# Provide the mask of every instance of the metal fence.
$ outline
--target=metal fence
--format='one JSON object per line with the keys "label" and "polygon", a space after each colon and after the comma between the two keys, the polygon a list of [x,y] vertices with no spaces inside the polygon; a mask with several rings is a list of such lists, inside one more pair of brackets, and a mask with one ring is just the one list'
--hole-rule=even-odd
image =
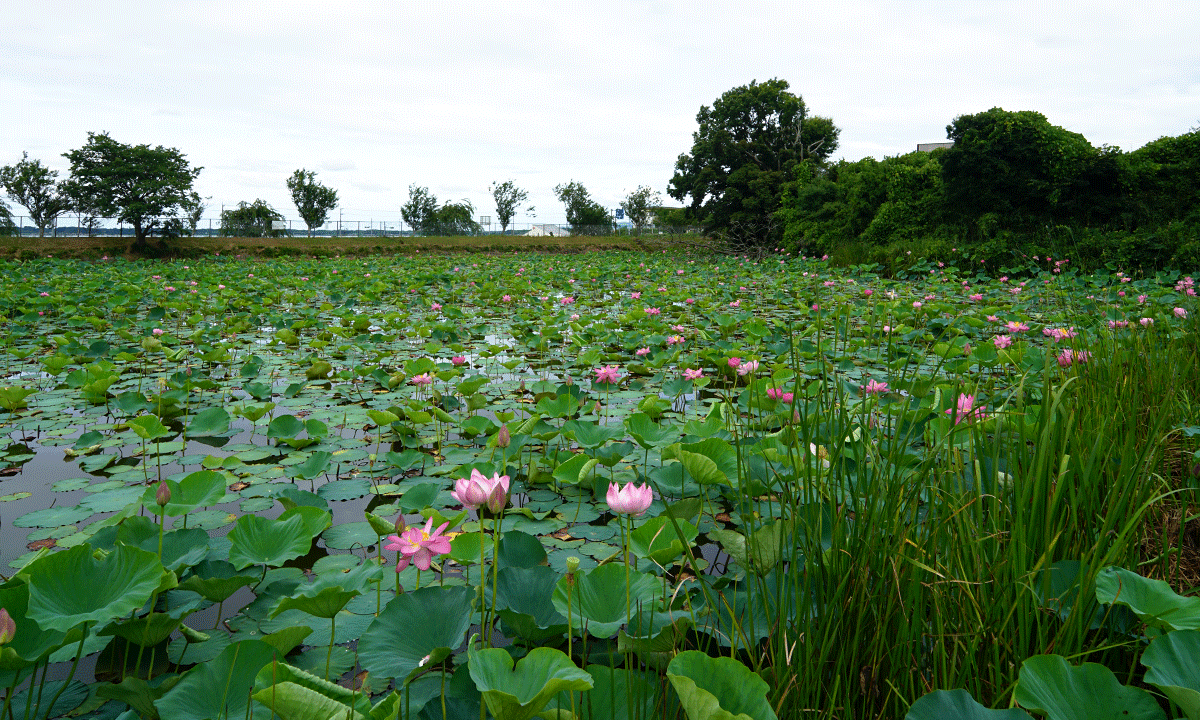
{"label": "metal fence", "polygon": [[[421,235],[401,221],[368,219],[364,220],[335,220],[313,229],[313,237],[411,237]],[[45,237],[134,237],[133,227],[112,218],[89,218],[81,216],[62,215],[45,232]],[[480,223],[482,235],[525,235],[564,236],[572,234],[572,228],[564,223],[511,223],[504,231],[497,222]],[[194,230],[184,227],[184,235],[203,237],[220,237],[220,218],[201,218]],[[628,235],[635,232],[631,224],[619,224],[609,227],[582,228],[579,234],[596,235]],[[29,217],[13,215],[19,237],[38,237],[38,227],[28,224]],[[305,237],[310,233],[302,220],[285,218],[288,237]],[[642,232],[655,233],[655,228],[644,228]],[[673,228],[669,232],[676,235],[681,230]]]}

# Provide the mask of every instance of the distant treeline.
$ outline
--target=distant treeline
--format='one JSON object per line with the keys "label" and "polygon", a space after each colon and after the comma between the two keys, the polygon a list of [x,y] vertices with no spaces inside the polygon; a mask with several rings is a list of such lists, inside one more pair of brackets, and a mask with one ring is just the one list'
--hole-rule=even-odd
{"label": "distant treeline", "polygon": [[947,129],[953,147],[874,160],[840,161],[822,167],[809,161],[795,166],[795,180],[785,186],[777,217],[785,247],[806,254],[827,254],[844,262],[878,262],[893,266],[916,247],[926,258],[964,253],[993,267],[1017,264],[1022,257],[1047,254],[1070,258],[1086,269],[1108,265],[1125,269],[1148,269],[1168,265],[1184,270],[1200,269],[1200,128],[1176,137],[1163,137],[1129,153],[1110,146],[1094,147],[1084,136],[1053,125],[1037,111],[1011,112],[996,108],[982,113],[957,117]]}

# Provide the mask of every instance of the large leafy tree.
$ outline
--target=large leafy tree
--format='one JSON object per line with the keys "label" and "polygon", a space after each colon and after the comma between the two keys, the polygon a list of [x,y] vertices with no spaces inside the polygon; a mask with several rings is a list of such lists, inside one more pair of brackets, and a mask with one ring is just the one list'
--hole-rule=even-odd
{"label": "large leafy tree", "polygon": [[71,201],[59,192],[57,179],[58,173],[44,166],[40,160],[29,160],[27,153],[23,153],[22,159],[17,164],[0,168],[0,185],[13,201],[25,207],[39,231],[39,237],[44,237],[46,228],[51,225],[58,216],[70,209]]}
{"label": "large leafy tree", "polygon": [[435,211],[431,221],[430,234],[445,236],[476,235],[481,231],[481,226],[474,219],[475,208],[469,200],[464,199],[457,203],[448,201]]}
{"label": "large leafy tree", "polygon": [[311,237],[313,229],[324,224],[330,211],[337,205],[338,195],[336,191],[316,181],[314,172],[298,168],[286,182],[295,205],[308,230],[308,236]]}
{"label": "large leafy tree", "polygon": [[554,193],[564,205],[567,221],[571,226],[572,232],[577,234],[587,232],[598,234],[611,230],[612,220],[607,210],[591,198],[590,194],[582,184],[572,180],[566,184],[560,184],[554,188]]}
{"label": "large leafy tree", "polygon": [[61,183],[60,191],[71,199],[73,206],[81,212],[104,217],[114,217],[133,226],[137,244],[144,244],[146,237],[156,230],[181,223],[193,198],[192,185],[202,168],[191,167],[185,155],[173,148],[128,145],[118,142],[105,133],[89,133],[89,139],[84,147],[63,154],[71,162],[70,177]]}
{"label": "large leafy tree", "polygon": [[409,188],[409,197],[406,203],[401,206],[401,215],[405,223],[411,227],[415,233],[427,234],[434,233],[438,208],[437,197],[426,187],[411,184]]}
{"label": "large leafy tree", "polygon": [[13,236],[17,234],[17,229],[12,217],[10,210],[4,202],[0,199],[0,236]]}
{"label": "large leafy tree", "polygon": [[514,180],[508,180],[501,183],[493,183],[489,188],[495,201],[497,217],[502,227],[502,232],[506,231],[508,225],[513,218],[519,205],[527,200],[528,192],[516,186]]}
{"label": "large leafy tree", "polygon": [[774,215],[780,204],[784,185],[793,179],[796,164],[808,160],[821,167],[837,148],[839,131],[830,118],[809,115],[803,98],[790,92],[787,81],[774,79],[761,83],[753,82],[727,91],[710,106],[702,106],[696,118],[699,127],[694,134],[692,152],[679,155],[668,189],[669,195],[679,201],[690,201],[689,213],[709,233],[758,244],[769,244],[779,236],[779,227]]}
{"label": "large leafy tree", "polygon": [[638,232],[653,219],[653,209],[659,205],[661,197],[658,192],[647,186],[639,186],[636,190],[628,194],[622,202],[621,207]]}
{"label": "large leafy tree", "polygon": [[283,237],[288,233],[284,230],[272,230],[272,221],[283,221],[284,217],[263,200],[258,199],[252,203],[240,202],[236,208],[224,210],[221,215],[220,235],[226,237]]}
{"label": "large leafy tree", "polygon": [[1032,111],[1013,112],[993,108],[985,112],[956,117],[947,128],[947,137],[955,143],[942,157],[942,171],[948,209],[964,220],[975,221],[985,215],[994,214],[1003,225],[1011,227],[1032,227],[1070,219],[1070,197],[1077,189],[1088,166],[1103,169],[1095,160],[1097,152],[1083,136],[1053,125],[1040,113]]}

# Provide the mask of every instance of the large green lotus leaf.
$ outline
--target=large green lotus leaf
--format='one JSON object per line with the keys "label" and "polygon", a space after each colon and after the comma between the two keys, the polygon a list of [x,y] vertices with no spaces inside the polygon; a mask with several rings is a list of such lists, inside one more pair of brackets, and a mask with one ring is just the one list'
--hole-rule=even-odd
{"label": "large green lotus leaf", "polygon": [[295,416],[290,414],[276,416],[269,424],[267,432],[267,437],[275,439],[286,439],[295,438],[305,431],[304,423]]}
{"label": "large green lotus leaf", "polygon": [[1100,571],[1096,579],[1096,597],[1102,603],[1109,604],[1118,603],[1128,606],[1138,617],[1149,625],[1165,630],[1200,629],[1200,597],[1186,597],[1176,594],[1165,581],[1146,578],[1130,571],[1114,566],[1107,566]]}
{"label": "large green lotus leaf", "polygon": [[314,493],[302,490],[290,484],[282,486],[274,495],[287,510],[298,506],[315,507],[328,510],[329,506],[327,501]]}
{"label": "large green lotus leaf", "polygon": [[921,697],[912,705],[905,716],[905,720],[1034,720],[1029,714],[1019,708],[999,709],[989,709],[980,704],[965,690],[936,690]]}
{"label": "large green lotus leaf", "polygon": [[371,492],[371,486],[368,480],[360,478],[330,481],[317,489],[317,495],[329,502],[353,500],[363,497]]}
{"label": "large green lotus leaf", "polygon": [[178,482],[166,480],[170,492],[171,498],[165,506],[160,507],[155,500],[156,485],[148,486],[142,496],[142,503],[148,511],[160,516],[165,510],[166,515],[173,517],[188,514],[199,508],[217,504],[225,497],[227,488],[224,475],[212,470],[201,470],[189,474]]}
{"label": "large green lotus leaf", "polygon": [[[17,709],[24,711],[28,703],[33,712],[30,716],[34,718],[41,717],[62,718],[82,704],[89,694],[88,686],[77,680],[66,681],[62,680],[47,681],[42,685],[34,686],[12,696],[10,710]],[[56,695],[65,685],[62,695],[55,699]]]}
{"label": "large green lotus leaf", "polygon": [[1056,720],[1166,720],[1166,716],[1151,694],[1140,688],[1122,685],[1110,669],[1100,664],[1084,663],[1077,667],[1070,665],[1063,657],[1056,655],[1037,655],[1023,662],[1013,697],[1019,705],[1031,711],[1043,713]]}
{"label": "large green lotus leaf", "polygon": [[238,570],[257,564],[275,567],[307,553],[312,545],[312,537],[302,516],[293,516],[283,521],[268,519],[253,515],[239,517],[236,526],[227,534],[231,544],[229,559]]}
{"label": "large green lotus leaf", "polygon": [[625,427],[636,442],[644,448],[663,448],[678,440],[679,432],[677,428],[663,426],[654,421],[650,416],[644,413],[636,413],[625,418],[624,423]]}
{"label": "large green lotus leaf", "polygon": [[262,668],[284,654],[263,640],[244,640],[227,646],[213,661],[200,664],[188,671],[170,691],[154,703],[161,717],[173,720],[218,720],[247,717],[251,709],[255,710],[254,716],[270,717],[269,709],[261,707],[262,713],[250,707],[250,696],[256,675]]}
{"label": "large green lotus leaf", "polygon": [[499,542],[498,567],[502,569],[508,567],[517,567],[526,568],[545,564],[547,559],[547,553],[539,540],[531,535],[517,530],[513,530],[504,533]]}
{"label": "large green lotus leaf", "polygon": [[[162,535],[162,563],[167,569],[178,572],[184,567],[190,567],[202,561],[207,554],[209,537],[206,531],[193,528],[167,531]],[[149,517],[135,516],[126,519],[116,528],[115,541],[156,553],[158,552],[159,528]]]}
{"label": "large green lotus leaf", "polygon": [[[659,701],[660,690],[656,677],[647,673],[591,664],[587,669],[593,680],[593,688],[575,697],[574,709],[578,720],[600,720],[656,717],[654,710]],[[548,704],[548,708],[568,712],[572,709],[571,695],[560,694]],[[669,713],[665,717],[674,717]]]}
{"label": "large green lotus leaf", "polygon": [[113,623],[99,632],[99,636],[118,636],[133,644],[150,648],[166,639],[181,625],[181,619],[164,613],[154,613],[154,614],[123,620],[117,623]]}
{"label": "large green lotus leaf", "polygon": [[766,698],[769,687],[765,681],[740,662],[727,657],[713,658],[699,651],[685,651],[676,656],[668,665],[667,676],[676,692],[689,720],[778,720]]}
{"label": "large green lotus leaf", "polygon": [[83,544],[44,558],[29,570],[29,616],[42,627],[65,632],[82,623],[103,624],[141,608],[155,590],[160,588],[165,570],[154,553],[120,544],[103,559],[93,558],[91,545]]}
{"label": "large green lotus leaf", "polygon": [[347,550],[355,548],[363,548],[375,545],[379,541],[379,537],[371,527],[370,523],[365,522],[344,523],[326,529],[322,535],[325,546],[332,549]]}
{"label": "large green lotus leaf", "polygon": [[359,662],[372,676],[380,678],[396,678],[400,685],[421,667],[423,659],[430,656],[429,662],[438,662],[462,644],[471,623],[474,588],[460,587],[428,587],[394,597],[372,623],[359,643]]}
{"label": "large green lotus leaf", "polygon": [[298,516],[302,518],[313,539],[331,526],[332,514],[327,510],[320,507],[297,505],[286,510],[279,516],[278,520],[286,520],[294,516]]}
{"label": "large green lotus leaf", "polygon": [[142,440],[154,440],[159,438],[171,436],[173,433],[167,428],[162,423],[156,415],[143,415],[126,421],[128,425]]}
{"label": "large green lotus leaf", "polygon": [[12,582],[0,588],[0,607],[6,609],[14,622],[16,631],[11,640],[0,647],[0,671],[16,670],[26,667],[43,658],[55,650],[72,642],[77,642],[80,630],[76,630],[68,634],[58,630],[44,629],[28,617],[29,591],[28,583]]}
{"label": "large green lotus leaf", "polygon": [[669,517],[659,516],[642,522],[630,535],[630,548],[639,556],[650,559],[660,565],[666,565],[682,555],[686,545],[690,545],[698,535],[698,529],[686,520],[675,520],[683,534],[682,541]]}
{"label": "large green lotus leaf", "polygon": [[208,437],[226,433],[230,427],[230,415],[224,408],[218,407],[205,409],[194,416],[191,423],[185,428],[185,436],[190,437]]}
{"label": "large green lotus leaf", "polygon": [[312,593],[282,598],[272,611],[270,617],[274,617],[283,612],[290,609],[296,609],[314,616],[329,619],[335,617],[351,599],[360,594],[359,590],[347,590],[333,586],[327,586]]}
{"label": "large green lotus leaf", "polygon": [[589,690],[593,685],[592,676],[576,666],[566,654],[554,648],[536,647],[514,665],[513,657],[507,650],[496,648],[477,651],[469,646],[469,671],[487,706],[496,720],[527,720],[540,712],[558,692],[577,692]]}
{"label": "large green lotus leaf", "polygon": [[30,512],[18,518],[12,522],[12,526],[24,528],[53,528],[76,524],[92,516],[95,511],[89,508],[74,506],[64,506],[62,507],[54,507]]}
{"label": "large green lotus leaf", "polygon": [[676,451],[676,455],[691,479],[700,484],[720,484],[731,485],[729,479],[712,459],[702,454],[680,449]]}
{"label": "large green lotus leaf", "polygon": [[[144,717],[153,718],[158,717],[158,712],[153,703],[162,697],[177,682],[178,678],[169,679],[152,687],[148,682],[140,678],[125,676],[120,683],[115,684],[109,683],[96,686],[96,695],[102,698],[117,700],[130,706],[135,713],[133,717],[138,718]],[[124,716],[118,716],[118,720]]]}
{"label": "large green lotus leaf", "polygon": [[[600,566],[587,573],[576,573],[570,600],[572,628],[578,629],[584,628],[595,638],[611,638],[627,620],[625,567],[614,563]],[[629,578],[629,601],[633,610],[641,603],[650,603],[661,590],[659,579],[649,574],[633,571]],[[555,608],[564,617],[568,617],[568,576],[564,576],[557,582],[552,600]]]}
{"label": "large green lotus leaf", "polygon": [[1149,668],[1145,675],[1145,681],[1158,687],[1168,698],[1182,709],[1189,720],[1200,720],[1200,673],[1196,672],[1200,665],[1200,630],[1178,630],[1167,634],[1152,641],[1141,657],[1141,663]]}
{"label": "large green lotus leaf", "polygon": [[283,720],[326,720],[331,718],[359,720],[368,720],[371,710],[369,698],[361,692],[357,692],[320,678],[303,670],[276,662],[266,665],[258,673],[254,683],[256,690],[252,698],[268,707]]}
{"label": "large green lotus leaf", "polygon": [[573,420],[564,424],[562,431],[565,436],[572,437],[584,448],[593,448],[601,446],[608,442],[622,438],[625,433],[624,428],[619,426],[601,426],[594,422]]}
{"label": "large green lotus leaf", "polygon": [[111,489],[91,494],[80,501],[80,507],[88,509],[96,513],[111,512],[122,509],[128,505],[138,503],[143,496],[143,488],[139,486],[131,486]]}
{"label": "large green lotus leaf", "polygon": [[511,567],[500,569],[497,574],[496,607],[499,615],[506,627],[506,634],[514,634],[532,642],[561,637],[567,631],[567,618],[559,613],[552,602],[553,594],[560,575],[547,566],[536,566],[527,568]]}
{"label": "large green lotus leaf", "polygon": [[331,464],[332,453],[325,451],[313,451],[304,462],[292,468],[291,472],[292,476],[298,478],[306,480],[313,480],[327,472]]}

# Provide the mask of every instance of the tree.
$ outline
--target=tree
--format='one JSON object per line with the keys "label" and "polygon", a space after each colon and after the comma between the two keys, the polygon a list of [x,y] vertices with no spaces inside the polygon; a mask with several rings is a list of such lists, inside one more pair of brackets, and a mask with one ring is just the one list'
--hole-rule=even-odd
{"label": "tree", "polygon": [[517,187],[512,179],[501,183],[493,183],[489,188],[495,201],[497,217],[502,227],[502,232],[506,231],[508,225],[514,216],[518,206],[527,200],[528,194],[525,190]]}
{"label": "tree", "polygon": [[12,200],[26,208],[34,224],[38,227],[39,237],[44,237],[45,229],[52,224],[57,217],[71,208],[71,201],[59,192],[57,180],[58,173],[42,165],[40,160],[29,161],[27,153],[23,153],[23,157],[17,164],[0,168],[0,184]]}
{"label": "tree", "polygon": [[317,182],[313,171],[298,169],[287,181],[287,186],[298,211],[308,228],[308,236],[311,237],[314,228],[324,224],[329,213],[337,205],[338,196],[336,191]]}
{"label": "tree", "polygon": [[821,167],[837,148],[839,131],[829,118],[809,116],[803,98],[789,92],[787,81],[775,79],[759,84],[755,82],[727,91],[709,107],[703,105],[696,117],[699,128],[694,134],[692,151],[679,156],[667,193],[680,202],[690,197],[690,214],[704,226],[704,231],[759,245],[768,245],[779,236],[779,227],[773,216],[780,204],[784,184],[793,180],[795,164],[808,160]]}
{"label": "tree", "polygon": [[428,188],[411,184],[409,188],[409,199],[401,208],[401,214],[404,222],[410,226],[415,233],[428,234],[433,231],[438,210],[437,197],[430,192]]}
{"label": "tree", "polygon": [[1004,226],[1029,228],[1064,219],[1069,212],[1065,200],[1096,151],[1083,136],[1050,124],[1043,114],[1032,111],[1009,112],[997,107],[981,113],[956,117],[947,128],[947,137],[955,143],[942,156],[942,176],[949,210],[965,221],[976,222],[983,216],[994,213]]}
{"label": "tree", "polygon": [[236,208],[223,211],[221,215],[220,235],[226,237],[283,237],[287,235],[287,230],[272,230],[272,222],[284,220],[283,216],[276,211],[265,201],[259,199],[252,203],[240,202]]}
{"label": "tree", "polygon": [[482,231],[482,227],[473,219],[474,213],[473,203],[465,199],[458,203],[447,202],[436,210],[431,221],[430,234],[445,236],[474,235]]}
{"label": "tree", "polygon": [[85,147],[63,154],[71,163],[70,177],[61,184],[60,191],[70,199],[78,211],[105,217],[114,217],[133,226],[137,245],[144,245],[147,236],[185,213],[192,191],[192,185],[202,168],[192,168],[183,154],[173,148],[125,145],[114,140],[106,133],[90,133]]}
{"label": "tree", "polygon": [[184,205],[185,217],[191,235],[195,235],[200,220],[207,206],[204,202],[212,197],[202,198],[198,193],[194,191],[190,193],[187,203]]}
{"label": "tree", "polygon": [[11,212],[4,202],[0,199],[0,237],[14,236],[18,234],[18,230],[12,218]]}
{"label": "tree", "polygon": [[650,187],[640,186],[628,195],[623,201],[621,206],[639,234],[645,225],[649,223],[652,219],[654,208],[659,205],[662,196]]}
{"label": "tree", "polygon": [[578,234],[585,232],[591,232],[597,234],[611,230],[612,221],[607,210],[592,199],[589,193],[583,185],[573,180],[564,185],[560,184],[554,188],[554,193],[564,205],[568,224],[570,224],[573,233]]}

